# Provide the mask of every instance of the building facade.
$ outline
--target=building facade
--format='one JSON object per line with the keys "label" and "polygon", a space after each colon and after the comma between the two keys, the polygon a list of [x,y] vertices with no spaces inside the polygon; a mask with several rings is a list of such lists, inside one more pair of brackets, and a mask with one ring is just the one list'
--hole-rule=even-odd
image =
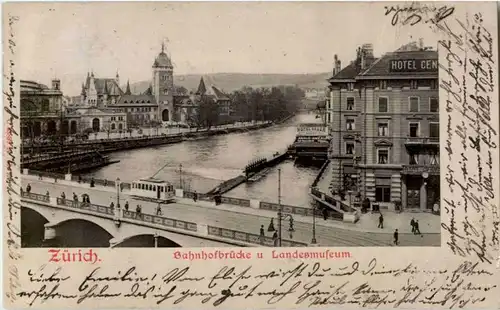
{"label": "building facade", "polygon": [[43,84],[32,81],[20,80],[21,128],[21,134],[23,139],[36,138],[36,137],[53,135],[57,133],[61,130],[64,132],[77,132],[77,119],[66,120],[66,110],[63,101],[63,94],[61,90],[60,80],[54,79],[50,88]]}
{"label": "building facade", "polygon": [[439,107],[438,84],[438,55],[436,51],[413,42],[402,47],[394,52],[375,58],[371,44],[366,44],[357,50],[356,60],[340,70],[340,60],[335,59],[334,71],[330,82],[330,97],[326,105],[332,136],[330,151],[332,173],[334,177],[331,183],[332,187],[355,191],[382,209],[393,209],[400,203],[403,209],[422,210],[432,210],[435,203],[439,204]]}

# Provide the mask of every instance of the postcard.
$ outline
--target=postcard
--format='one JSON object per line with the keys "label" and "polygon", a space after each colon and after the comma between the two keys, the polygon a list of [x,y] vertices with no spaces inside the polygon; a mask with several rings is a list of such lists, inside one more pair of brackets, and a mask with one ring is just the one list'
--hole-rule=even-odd
{"label": "postcard", "polygon": [[309,308],[494,309],[500,307],[499,178],[498,4],[489,2],[20,2],[3,4],[3,156],[4,306],[8,309],[154,309],[304,309]]}

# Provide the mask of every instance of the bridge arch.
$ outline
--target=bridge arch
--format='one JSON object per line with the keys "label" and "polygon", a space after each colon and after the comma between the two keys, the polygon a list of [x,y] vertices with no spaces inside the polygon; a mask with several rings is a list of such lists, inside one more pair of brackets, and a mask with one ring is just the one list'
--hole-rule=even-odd
{"label": "bridge arch", "polygon": [[55,225],[58,244],[59,247],[109,247],[110,245],[109,241],[113,238],[112,234],[100,225],[94,222],[85,219],[77,218],[69,218],[71,219],[66,219],[58,223],[51,223]]}
{"label": "bridge arch", "polygon": [[[155,247],[155,234],[140,234],[138,235],[130,236],[122,240],[114,246],[117,247]],[[170,239],[158,234],[156,243],[157,241],[156,247],[180,247],[182,246]]]}
{"label": "bridge arch", "polygon": [[38,211],[28,207],[22,206],[21,209],[21,247],[40,247],[43,245],[45,228],[45,224],[49,222],[46,216]]}

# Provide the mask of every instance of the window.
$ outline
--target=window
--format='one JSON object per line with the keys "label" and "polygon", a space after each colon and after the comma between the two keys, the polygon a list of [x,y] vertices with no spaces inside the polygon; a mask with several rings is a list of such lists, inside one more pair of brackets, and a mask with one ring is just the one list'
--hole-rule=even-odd
{"label": "window", "polygon": [[169,91],[168,93],[168,89],[164,89],[164,94],[167,95],[168,95]]}
{"label": "window", "polygon": [[389,151],[386,149],[379,149],[377,153],[378,153],[378,164],[386,164],[388,163]]}
{"label": "window", "polygon": [[387,80],[381,80],[379,84],[379,88],[382,89],[387,89]]}
{"label": "window", "polygon": [[419,97],[409,97],[409,111],[412,112],[419,112]]}
{"label": "window", "polygon": [[376,186],[376,193],[375,198],[376,202],[389,202],[392,200],[390,199],[391,193],[390,186],[384,186],[386,185],[382,186]]}
{"label": "window", "polygon": [[379,123],[378,126],[378,136],[388,136],[388,123]]}
{"label": "window", "polygon": [[409,126],[409,136],[412,137],[418,137],[419,135],[419,123],[410,123]]}
{"label": "window", "polygon": [[429,126],[429,137],[434,138],[439,138],[439,123],[430,123]]}
{"label": "window", "polygon": [[354,98],[352,97],[348,97],[347,100],[347,110],[353,110],[354,108]]}
{"label": "window", "polygon": [[438,98],[430,98],[430,112],[439,112],[439,102]]}
{"label": "window", "polygon": [[410,160],[409,164],[412,165],[418,165],[418,153],[411,153],[409,154],[410,156]]}
{"label": "window", "polygon": [[352,142],[346,142],[346,154],[352,155],[353,153],[354,155],[354,143]]}
{"label": "window", "polygon": [[430,87],[432,89],[437,89],[438,87],[438,80],[431,80]]}
{"label": "window", "polygon": [[410,88],[413,89],[418,89],[418,81],[416,80],[411,80],[410,83]]}
{"label": "window", "polygon": [[379,97],[379,112],[388,112],[388,98],[386,97]]}
{"label": "window", "polygon": [[353,119],[347,119],[346,122],[346,129],[349,130],[355,130],[355,124]]}
{"label": "window", "polygon": [[354,89],[354,83],[347,83],[347,90],[349,91],[353,91]]}

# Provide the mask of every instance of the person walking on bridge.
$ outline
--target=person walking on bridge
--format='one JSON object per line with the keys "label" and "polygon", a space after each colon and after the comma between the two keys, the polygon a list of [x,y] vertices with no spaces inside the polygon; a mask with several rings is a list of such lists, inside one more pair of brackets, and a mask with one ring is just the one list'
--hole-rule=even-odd
{"label": "person walking on bridge", "polygon": [[26,192],[29,194],[31,190],[31,185],[28,183],[26,187]]}
{"label": "person walking on bridge", "polygon": [[379,228],[383,229],[383,225],[384,219],[382,213],[380,213],[379,220],[378,228]]}
{"label": "person walking on bridge", "polygon": [[124,206],[125,211],[128,211],[129,207],[128,201],[127,200]]}
{"label": "person walking on bridge", "polygon": [[260,232],[259,239],[261,244],[265,243],[264,242],[265,236],[264,226],[262,224],[260,228]]}

